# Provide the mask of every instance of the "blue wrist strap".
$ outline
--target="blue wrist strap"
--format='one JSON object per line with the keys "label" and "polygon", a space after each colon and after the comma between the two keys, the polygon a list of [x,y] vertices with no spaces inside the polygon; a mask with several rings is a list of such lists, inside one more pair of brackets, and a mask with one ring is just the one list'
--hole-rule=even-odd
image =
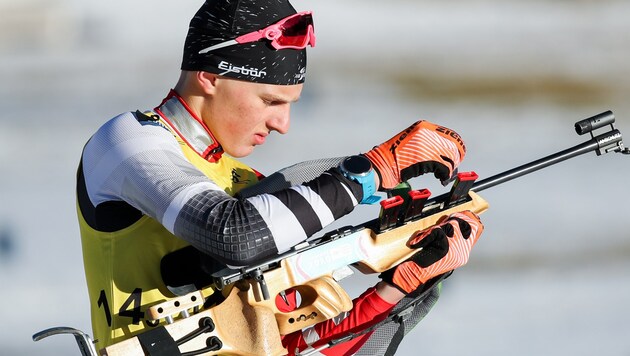
{"label": "blue wrist strap", "polygon": [[372,169],[368,174],[368,175],[361,179],[362,181],[357,180],[359,179],[353,179],[362,185],[363,191],[363,198],[359,204],[364,204],[371,205],[376,203],[380,201],[381,197],[374,195],[377,190],[375,184],[375,171]]}

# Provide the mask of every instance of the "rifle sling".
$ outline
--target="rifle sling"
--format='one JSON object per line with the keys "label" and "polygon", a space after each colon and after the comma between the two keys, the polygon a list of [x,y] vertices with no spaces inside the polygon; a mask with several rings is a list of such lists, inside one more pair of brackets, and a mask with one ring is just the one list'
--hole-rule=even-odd
{"label": "rifle sling", "polygon": [[394,356],[405,334],[405,330],[404,317],[399,316],[394,319],[395,322],[399,324],[397,329],[392,338],[385,353],[385,356]]}

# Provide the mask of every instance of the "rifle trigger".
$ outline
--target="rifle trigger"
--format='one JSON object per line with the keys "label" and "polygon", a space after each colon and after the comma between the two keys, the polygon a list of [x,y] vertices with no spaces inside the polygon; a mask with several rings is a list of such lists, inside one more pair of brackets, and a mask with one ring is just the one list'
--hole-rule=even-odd
{"label": "rifle trigger", "polygon": [[285,291],[281,291],[279,294],[287,306],[290,306],[290,304],[286,295],[286,292]]}

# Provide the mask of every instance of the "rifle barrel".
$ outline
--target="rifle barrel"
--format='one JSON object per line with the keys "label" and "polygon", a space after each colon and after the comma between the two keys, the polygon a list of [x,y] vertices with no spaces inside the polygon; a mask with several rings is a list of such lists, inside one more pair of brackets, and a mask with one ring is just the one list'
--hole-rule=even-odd
{"label": "rifle barrel", "polygon": [[470,190],[476,192],[484,190],[519,177],[583,154],[593,151],[599,151],[604,145],[621,141],[621,136],[618,130],[613,130],[607,133],[599,135],[586,142],[534,161],[509,170],[479,181],[474,184]]}

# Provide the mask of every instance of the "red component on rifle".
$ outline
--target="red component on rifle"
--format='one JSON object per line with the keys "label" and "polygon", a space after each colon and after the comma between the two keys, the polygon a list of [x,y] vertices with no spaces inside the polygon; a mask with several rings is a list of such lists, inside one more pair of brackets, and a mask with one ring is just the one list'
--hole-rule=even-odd
{"label": "red component on rifle", "polygon": [[397,195],[390,198],[380,201],[381,209],[379,216],[380,227],[380,231],[382,231],[396,226],[398,222],[398,218],[399,214],[405,200],[400,196]]}
{"label": "red component on rifle", "polygon": [[451,189],[449,202],[453,202],[458,200],[468,195],[468,193],[473,186],[474,182],[478,179],[478,175],[473,171],[458,173],[455,181]]}
{"label": "red component on rifle", "polygon": [[431,192],[427,189],[422,189],[418,190],[412,190],[408,192],[410,199],[409,204],[406,211],[404,219],[405,222],[411,220],[420,216],[426,202],[431,195]]}

